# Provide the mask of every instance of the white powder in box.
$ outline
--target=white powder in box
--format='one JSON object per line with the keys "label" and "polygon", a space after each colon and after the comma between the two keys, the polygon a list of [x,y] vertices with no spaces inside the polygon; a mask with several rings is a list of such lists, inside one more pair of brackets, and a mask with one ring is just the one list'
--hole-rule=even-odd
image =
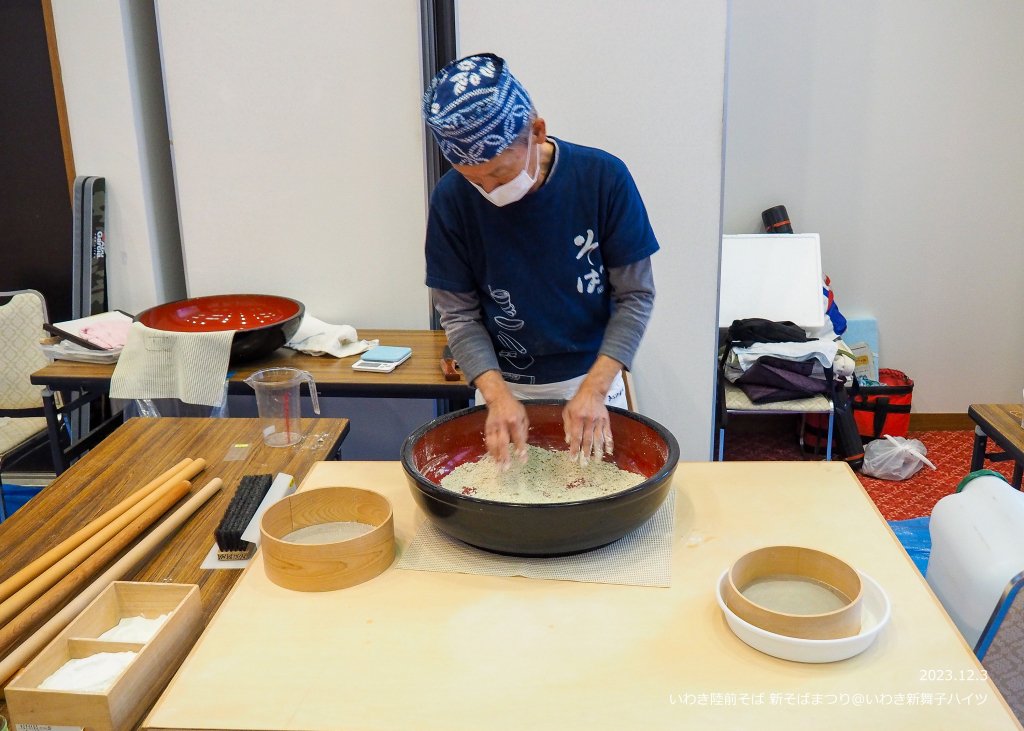
{"label": "white powder in box", "polygon": [[440,486],[450,491],[494,501],[531,504],[569,502],[592,499],[620,492],[643,482],[646,476],[623,470],[609,462],[594,460],[583,466],[569,459],[568,450],[553,450],[527,445],[527,462],[523,465],[514,460],[510,469],[502,473],[497,463],[488,456],[475,462],[462,464],[442,479]]}
{"label": "white powder in box", "polygon": [[99,653],[83,658],[69,660],[40,684],[38,688],[49,690],[102,692],[108,690],[122,672],[135,658],[136,652]]}
{"label": "white powder in box", "polygon": [[107,641],[131,642],[144,643],[149,641],[156,633],[159,628],[167,619],[170,614],[164,614],[151,619],[140,616],[123,618],[113,627],[100,635],[97,639]]}

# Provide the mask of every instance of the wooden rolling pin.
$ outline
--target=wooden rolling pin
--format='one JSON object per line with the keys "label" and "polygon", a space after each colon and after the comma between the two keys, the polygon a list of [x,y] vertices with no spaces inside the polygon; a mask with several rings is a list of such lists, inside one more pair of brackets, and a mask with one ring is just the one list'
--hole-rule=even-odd
{"label": "wooden rolling pin", "polygon": [[128,574],[165,540],[175,532],[223,486],[220,478],[214,478],[157,526],[135,546],[66,605],[41,627],[0,661],[0,685],[4,684],[22,667],[55,637],[111,583],[122,578]]}
{"label": "wooden rolling pin", "polygon": [[72,551],[44,571],[0,604],[0,626],[7,622],[17,613],[47,590],[86,558],[146,511],[169,490],[182,481],[179,477],[158,487],[141,500],[101,529]]}
{"label": "wooden rolling pin", "polygon": [[152,493],[153,500],[143,501],[140,505],[149,504],[146,509],[79,564],[51,588],[33,601],[10,621],[0,627],[0,654],[7,650],[25,633],[41,622],[57,607],[76,592],[101,569],[153,524],[177,502],[190,492],[191,483],[183,480]]}
{"label": "wooden rolling pin", "polygon": [[204,459],[196,460],[186,458],[141,488],[112,508],[36,559],[0,584],[0,602],[5,601],[15,593],[108,525],[159,487],[171,481],[190,480],[205,468],[206,463]]}

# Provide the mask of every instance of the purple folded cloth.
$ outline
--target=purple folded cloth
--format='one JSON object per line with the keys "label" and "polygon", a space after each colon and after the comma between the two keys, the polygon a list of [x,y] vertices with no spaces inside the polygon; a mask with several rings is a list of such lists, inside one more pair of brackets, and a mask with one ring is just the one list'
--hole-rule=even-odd
{"label": "purple folded cloth", "polygon": [[813,361],[795,361],[769,356],[762,356],[735,381],[735,385],[742,389],[751,401],[756,404],[770,403],[805,398],[829,392],[829,384],[826,380],[812,377]]}

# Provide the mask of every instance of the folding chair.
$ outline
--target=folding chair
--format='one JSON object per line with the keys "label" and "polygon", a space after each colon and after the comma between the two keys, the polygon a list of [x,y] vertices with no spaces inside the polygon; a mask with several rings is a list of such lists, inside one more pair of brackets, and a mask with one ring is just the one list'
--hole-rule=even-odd
{"label": "folding chair", "polygon": [[[806,328],[823,326],[825,318],[821,285],[822,279],[819,235],[811,234],[751,234],[723,236],[719,296],[719,327],[724,330],[736,319],[757,317],[778,321],[789,321]],[[720,462],[724,457],[725,429],[729,414],[828,414],[826,459],[831,460],[834,419],[834,408],[830,395],[824,395],[766,404],[754,404],[741,389],[726,380],[720,366],[718,374],[716,408],[717,458]]]}
{"label": "folding chair", "polygon": [[[801,436],[804,432],[804,420],[807,414],[828,414],[825,460],[832,460],[832,444],[834,421],[834,406],[831,398],[826,395],[818,395],[806,398],[762,404],[754,404],[742,390],[720,376],[720,381],[724,386],[724,412],[728,415],[772,415],[801,414]],[[724,460],[725,430],[725,419],[720,419],[719,428],[717,458],[719,462]]]}
{"label": "folding chair", "polygon": [[40,339],[47,337],[42,324],[47,321],[45,299],[36,290],[19,290],[10,292],[0,292],[0,360],[0,521],[7,517],[6,505],[2,486],[2,467],[26,456],[31,450],[47,441],[48,434],[42,399],[42,387],[30,384],[31,374],[47,365],[49,361],[40,349]]}

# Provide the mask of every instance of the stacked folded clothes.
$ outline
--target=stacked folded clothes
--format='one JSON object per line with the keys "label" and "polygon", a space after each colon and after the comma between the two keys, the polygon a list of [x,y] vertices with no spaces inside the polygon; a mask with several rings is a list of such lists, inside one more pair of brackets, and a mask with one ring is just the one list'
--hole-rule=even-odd
{"label": "stacked folded clothes", "polygon": [[[773,334],[766,332],[763,340],[758,339],[756,329],[752,332],[747,327],[744,341],[735,341],[730,338],[724,358],[723,371],[725,378],[743,390],[753,403],[770,403],[807,397],[832,392],[834,379],[848,377],[853,373],[855,365],[853,354],[839,337],[804,340],[772,341]],[[729,332],[734,333],[736,322]]]}

